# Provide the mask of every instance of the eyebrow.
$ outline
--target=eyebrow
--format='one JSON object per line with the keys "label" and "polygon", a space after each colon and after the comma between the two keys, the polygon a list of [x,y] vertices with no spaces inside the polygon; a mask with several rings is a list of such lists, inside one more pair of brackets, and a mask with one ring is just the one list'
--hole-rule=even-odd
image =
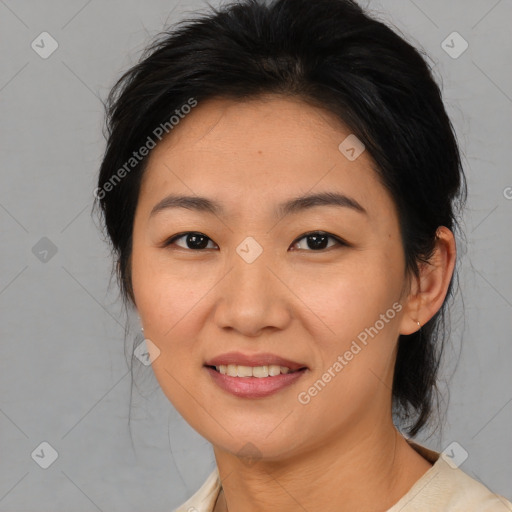
{"label": "eyebrow", "polygon": [[[291,199],[279,204],[274,211],[274,215],[279,218],[315,207],[322,206],[331,206],[348,208],[365,215],[369,215],[364,207],[354,199],[342,193],[328,192],[311,194]],[[150,214],[150,218],[159,212],[169,209],[180,208],[221,216],[225,214],[225,210],[222,204],[214,200],[199,196],[189,196],[172,194],[165,197],[154,206]]]}

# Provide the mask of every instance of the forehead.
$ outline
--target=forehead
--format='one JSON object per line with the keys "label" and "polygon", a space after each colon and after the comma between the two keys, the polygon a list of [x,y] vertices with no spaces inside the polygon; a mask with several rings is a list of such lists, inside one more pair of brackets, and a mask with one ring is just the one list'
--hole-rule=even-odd
{"label": "forehead", "polygon": [[352,132],[331,113],[312,106],[299,99],[269,96],[242,102],[217,98],[200,103],[174,127],[170,133],[150,152],[140,194],[154,202],[168,193],[177,191],[191,195],[218,197],[221,203],[236,203],[241,208],[257,209],[259,204],[269,201],[277,203],[286,198],[327,190],[343,193],[355,198],[359,203],[366,203],[370,214],[377,201],[385,201],[387,209],[391,200],[378,178],[373,160],[365,150],[352,162],[340,151],[339,146]]}
{"label": "forehead", "polygon": [[213,149],[217,152],[224,150],[240,152],[244,151],[271,154],[274,150],[286,151],[302,149],[304,143],[308,144],[314,141],[326,145],[336,145],[341,136],[350,134],[350,130],[333,114],[309,104],[297,97],[288,97],[277,95],[266,95],[246,100],[235,100],[224,98],[214,98],[201,102],[187,115],[183,116],[153,152],[153,157],[158,157],[160,153],[172,150],[184,151],[188,150],[199,151]]}

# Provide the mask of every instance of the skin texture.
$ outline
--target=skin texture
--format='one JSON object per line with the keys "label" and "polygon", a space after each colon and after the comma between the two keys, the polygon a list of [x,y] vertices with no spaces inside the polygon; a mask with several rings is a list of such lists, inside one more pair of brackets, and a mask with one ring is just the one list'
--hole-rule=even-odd
{"label": "skin texture", "polygon": [[[445,297],[456,259],[453,233],[443,226],[438,229],[437,248],[430,265],[423,265],[419,281],[405,275],[405,263],[395,205],[373,169],[374,162],[366,151],[350,162],[337,147],[351,132],[329,113],[290,97],[269,96],[241,103],[221,98],[200,103],[151,153],[139,196],[133,232],[132,277],[136,305],[146,335],[161,351],[151,366],[163,391],[187,422],[213,444],[223,488],[215,510],[235,512],[318,510],[326,512],[347,510],[382,511],[393,505],[431,467],[393,427],[391,412],[391,388],[398,335],[413,333],[436,313]],[[305,364],[309,370],[291,386],[261,400],[236,397],[219,388],[203,365],[209,358],[234,350],[249,354],[268,352]],[[307,391],[366,328],[374,325],[396,303],[402,307],[307,405],[297,401],[298,392]],[[345,207],[319,206],[279,219],[273,215],[275,205],[288,199],[322,191],[341,192],[357,200],[368,211],[366,215]],[[216,215],[179,208],[162,211],[150,218],[151,208],[170,193],[204,196],[224,203],[225,215]],[[316,249],[303,234],[320,230],[339,237],[350,245],[339,245],[331,238],[326,249]],[[164,241],[187,230],[207,235],[208,249],[196,249],[183,237],[166,247]],[[264,250],[250,265],[235,250],[250,235]],[[250,461],[239,455],[247,450],[247,443],[254,447],[256,460]]]}

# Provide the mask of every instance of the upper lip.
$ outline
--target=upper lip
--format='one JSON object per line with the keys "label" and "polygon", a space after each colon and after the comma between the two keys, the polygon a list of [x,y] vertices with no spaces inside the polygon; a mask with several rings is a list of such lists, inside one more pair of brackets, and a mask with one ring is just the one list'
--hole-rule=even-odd
{"label": "upper lip", "polygon": [[234,365],[249,366],[260,366],[277,365],[289,368],[292,371],[307,367],[306,365],[269,353],[264,353],[248,355],[238,352],[231,352],[219,355],[205,362],[206,366]]}

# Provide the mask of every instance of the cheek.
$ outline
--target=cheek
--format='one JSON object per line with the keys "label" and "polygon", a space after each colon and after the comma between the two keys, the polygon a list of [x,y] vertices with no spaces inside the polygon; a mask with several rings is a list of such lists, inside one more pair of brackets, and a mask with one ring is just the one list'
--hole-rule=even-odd
{"label": "cheek", "polygon": [[317,355],[318,366],[315,370],[316,374],[313,379],[329,380],[328,391],[316,402],[318,407],[333,400],[333,407],[340,410],[347,406],[347,412],[358,403],[367,403],[387,379],[392,368],[394,351],[398,334],[398,321],[402,307],[400,303],[401,276],[400,257],[392,259],[378,252],[370,252],[354,257],[352,264],[339,267],[337,271],[323,277],[319,275],[303,280],[303,288],[299,294],[323,322],[314,322],[315,327],[311,329]]}
{"label": "cheek", "polygon": [[[149,249],[145,251],[134,250],[132,266],[132,283],[138,311],[150,329],[152,336],[166,344],[168,338],[170,345],[177,334],[187,323],[188,317],[193,316],[199,312],[202,298],[214,287],[216,280],[215,275],[199,263],[195,265],[166,258],[160,251]],[[200,325],[196,320],[195,324]]]}
{"label": "cheek", "polygon": [[145,325],[144,335],[156,345],[160,352],[152,364],[153,371],[164,393],[185,418],[188,418],[191,406],[190,392],[201,402],[201,389],[196,385],[198,372],[202,369],[203,354],[197,341],[201,338],[201,330],[208,319],[207,303],[209,295],[219,280],[211,268],[201,267],[201,262],[194,264],[177,261],[172,261],[164,255],[148,249],[146,253],[134,251],[132,280],[138,311]]}
{"label": "cheek", "polygon": [[[369,251],[365,253],[355,253],[338,264],[334,264],[320,268],[304,269],[290,277],[291,288],[303,302],[302,309],[309,309],[322,323],[327,336],[345,340],[356,335],[366,327],[372,325],[399,299],[401,287],[399,259]],[[394,310],[390,314],[394,317]]]}
{"label": "cheek", "polygon": [[201,367],[202,355],[198,351],[197,341],[203,320],[199,318],[202,313],[203,298],[214,283],[213,278],[204,278],[199,271],[194,277],[183,271],[183,265],[170,265],[154,257],[134,252],[132,279],[137,308],[145,326],[144,335],[159,348],[159,354],[152,364],[153,371],[162,391],[185,418],[189,417],[189,409],[192,405],[189,392],[200,400],[200,389],[196,389],[193,374]]}
{"label": "cheek", "polygon": [[353,273],[340,273],[324,287],[322,294],[317,287],[311,304],[311,309],[321,312],[322,321],[312,333],[315,343],[316,360],[319,365],[314,368],[310,379],[300,390],[299,404],[303,404],[311,417],[336,417],[336,424],[347,422],[353,418],[364,417],[371,408],[385,406],[391,384],[389,379],[393,368],[394,352],[398,331],[398,319],[402,306],[398,301],[397,285],[390,286],[387,277],[370,272],[367,265],[368,272],[357,275]]}

